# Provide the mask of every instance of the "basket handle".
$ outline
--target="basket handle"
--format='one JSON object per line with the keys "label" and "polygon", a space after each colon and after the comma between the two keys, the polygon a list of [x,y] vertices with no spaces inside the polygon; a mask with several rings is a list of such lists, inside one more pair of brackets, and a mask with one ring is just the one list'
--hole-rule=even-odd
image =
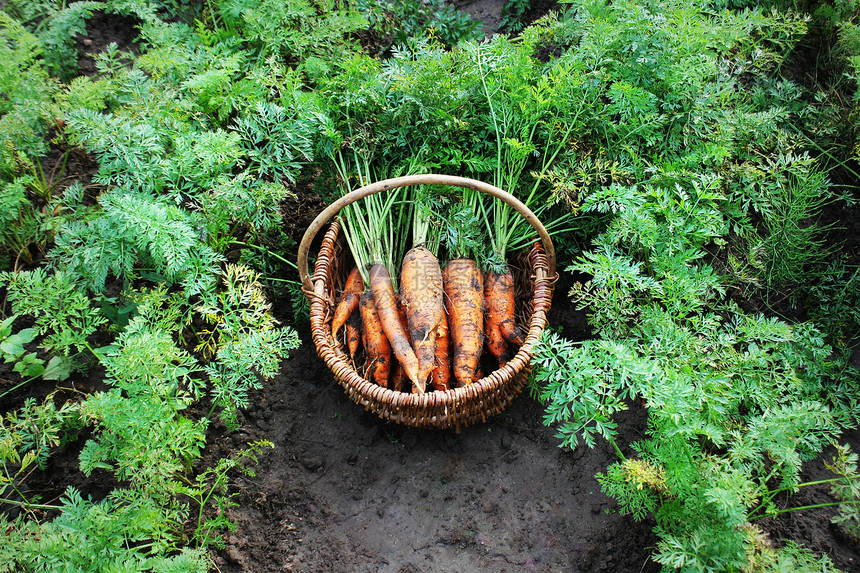
{"label": "basket handle", "polygon": [[344,207],[364,197],[388,190],[415,185],[445,185],[472,189],[488,194],[501,200],[516,210],[537,232],[542,242],[547,258],[550,278],[555,276],[555,252],[549,233],[533,212],[525,205],[511,194],[497,187],[484,182],[464,177],[436,174],[420,174],[383,180],[360,187],[343,196],[323,210],[314,220],[305,232],[298,249],[297,264],[302,284],[306,292],[314,290],[308,271],[308,255],[310,246],[320,229]]}

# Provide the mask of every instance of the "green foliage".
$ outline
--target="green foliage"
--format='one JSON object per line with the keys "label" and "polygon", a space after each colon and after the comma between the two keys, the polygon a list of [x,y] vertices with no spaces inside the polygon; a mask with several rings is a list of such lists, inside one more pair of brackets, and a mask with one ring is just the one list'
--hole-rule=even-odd
{"label": "green foliage", "polygon": [[63,271],[48,274],[43,267],[30,271],[7,272],[0,274],[0,281],[7,284],[7,296],[12,305],[13,313],[17,315],[28,315],[35,319],[34,328],[40,336],[44,336],[41,346],[50,353],[65,356],[69,356],[89,349],[88,339],[106,320],[93,305],[88,296],[80,290],[74,275]]}
{"label": "green foliage", "polygon": [[0,516],[0,528],[4,533],[4,543],[0,549],[0,572],[25,571],[29,572],[68,571],[93,572],[111,570],[158,572],[178,571],[201,572],[208,571],[208,560],[203,550],[183,548],[176,553],[177,539],[168,528],[176,523],[177,516],[168,514],[151,499],[134,494],[127,490],[115,490],[104,500],[97,503],[84,499],[78,490],[69,487],[62,499],[61,514],[51,522],[41,523],[20,519],[10,524],[5,516]]}
{"label": "green foliage", "polygon": [[[252,465],[257,463],[265,448],[274,449],[273,443],[263,440],[250,443],[246,449],[241,450],[230,456],[220,459],[214,467],[208,468],[196,477],[193,483],[183,489],[184,494],[193,499],[198,506],[198,513],[194,536],[200,545],[207,546],[211,535],[214,531],[225,529],[234,530],[235,526],[227,516],[227,509],[239,506],[230,499],[238,494],[229,490],[230,471],[235,470],[247,477],[256,477]],[[207,517],[204,510],[214,501],[217,512],[215,517]]]}
{"label": "green foliage", "polygon": [[32,328],[26,328],[14,333],[12,331],[12,326],[17,316],[13,315],[0,322],[0,352],[5,363],[14,363],[13,371],[19,373],[22,377],[29,378],[39,376],[45,372],[44,361],[34,352],[27,352],[25,345],[33,341],[36,336],[36,331]]}
{"label": "green foliage", "polygon": [[100,208],[88,220],[68,222],[56,237],[56,246],[51,255],[57,265],[95,292],[102,291],[109,274],[122,279],[128,278],[135,272],[140,272],[153,281],[182,285],[190,296],[212,288],[217,276],[217,265],[221,259],[202,239],[187,211],[162,199],[145,194],[118,190],[103,194],[99,200]]}
{"label": "green foliage", "polygon": [[230,247],[236,236],[246,232],[252,237],[259,237],[275,232],[281,227],[282,217],[279,207],[281,202],[296,195],[287,186],[280,183],[255,180],[246,172],[245,174],[235,177],[212,189],[209,196],[201,199],[200,210],[201,224],[205,224],[208,236],[208,243],[218,252],[222,253]]}
{"label": "green foliage", "polygon": [[75,48],[75,40],[77,36],[86,34],[86,22],[91,16],[94,11],[105,8],[103,3],[94,1],[77,1],[67,5],[64,3],[52,9],[45,16],[45,20],[39,25],[42,30],[40,37],[45,49],[45,64],[54,76],[58,77],[62,80],[67,81],[78,75],[78,54]]}
{"label": "green foliage", "polygon": [[51,394],[39,405],[32,397],[25,400],[23,407],[0,418],[0,461],[4,470],[0,477],[0,485],[5,485],[20,480],[20,476],[9,476],[10,467],[18,466],[25,472],[30,462],[27,455],[31,453],[32,459],[42,471],[46,469],[51,450],[73,440],[72,431],[81,425],[78,422],[80,409],[78,405],[70,402],[57,407]]}
{"label": "green foliage", "polygon": [[[326,100],[330,121],[322,143],[323,151],[334,158],[349,145],[348,157],[355,156],[353,171],[363,164],[382,174],[413,172],[421,166],[433,169],[459,171],[468,157],[476,163],[487,163],[481,155],[488,147],[470,128],[475,117],[479,85],[473,75],[462,73],[463,51],[448,52],[436,43],[420,42],[412,50],[406,49],[397,52],[383,64],[367,56],[360,56],[341,62],[337,73],[321,81],[320,91]],[[486,138],[486,124],[475,123]],[[361,175],[367,177],[362,168]]]}
{"label": "green foliage", "polygon": [[240,134],[243,146],[248,150],[249,171],[258,176],[271,178],[276,182],[295,183],[297,174],[303,164],[311,160],[313,156],[313,137],[319,124],[315,118],[318,114],[307,101],[297,100],[295,108],[289,110],[275,104],[259,102],[236,120],[235,130]]}
{"label": "green foliage", "polygon": [[47,74],[39,57],[42,53],[42,47],[37,38],[4,12],[0,11],[0,59],[3,63],[0,73],[0,93],[5,94],[0,100],[0,185],[4,185],[29,162],[29,158],[43,153],[47,148],[45,140],[49,122],[53,119],[52,98],[58,86]]}
{"label": "green foliage", "polygon": [[297,333],[289,327],[277,328],[277,321],[271,316],[271,305],[264,295],[257,273],[246,267],[235,265],[227,265],[222,276],[222,288],[203,297],[196,309],[213,328],[199,332],[201,340],[197,347],[204,355],[215,359],[205,369],[212,384],[213,407],[223,408],[222,416],[229,425],[236,425],[236,409],[247,407],[249,390],[262,388],[261,379],[270,380],[277,372],[281,359],[286,358],[289,350],[297,348],[300,343]]}
{"label": "green foliage", "polygon": [[3,250],[16,259],[21,255],[26,259],[29,254],[28,247],[38,236],[38,227],[28,201],[27,190],[27,184],[33,179],[29,176],[23,176],[6,183],[0,184],[0,234]]}
{"label": "green foliage", "polygon": [[[26,185],[32,178],[25,176],[16,178],[12,181],[3,184],[2,188],[0,188],[0,231],[4,237],[10,237],[14,235],[21,211],[27,201],[27,196]],[[8,238],[3,243],[13,243]]]}
{"label": "green foliage", "polygon": [[218,13],[223,24],[227,29],[243,38],[248,44],[251,52],[260,62],[271,56],[281,61],[297,63],[313,78],[324,76],[336,60],[347,56],[353,49],[348,38],[351,33],[363,28],[366,24],[364,16],[354,8],[340,8],[337,3],[331,6],[306,0],[289,0],[285,2],[273,0],[228,0],[220,3]]}
{"label": "green foliage", "polygon": [[444,46],[454,46],[462,41],[479,39],[481,21],[473,19],[467,14],[440,0],[390,0],[381,3],[362,0],[357,5],[360,10],[368,14],[368,20],[373,30],[383,38],[382,48],[411,45],[423,38],[431,37],[439,40]]}
{"label": "green foliage", "polygon": [[80,469],[88,476],[97,468],[113,471],[119,480],[128,480],[134,489],[154,498],[163,504],[169,502],[169,496],[177,492],[179,475],[187,469],[192,460],[198,457],[205,441],[205,423],[192,421],[176,412],[184,405],[172,396],[155,394],[125,394],[119,388],[140,382],[127,379],[116,381],[117,388],[91,395],[81,407],[82,416],[99,430],[98,436],[87,441],[80,455]]}
{"label": "green foliage", "polygon": [[805,272],[811,265],[825,261],[830,253],[825,246],[825,231],[814,222],[820,215],[822,207],[830,201],[825,174],[808,157],[796,158],[780,156],[769,170],[770,176],[781,180],[768,194],[771,209],[764,219],[767,230],[764,248],[766,258],[766,281],[770,284],[783,284],[787,282],[797,282],[809,278]]}
{"label": "green foliage", "polygon": [[858,454],[846,446],[837,446],[833,461],[826,467],[841,477],[832,483],[831,488],[836,497],[841,501],[838,514],[831,519],[833,523],[842,524],[856,541],[860,536],[860,472],[858,472]]}
{"label": "green foliage", "polygon": [[148,393],[175,400],[182,404],[187,404],[193,399],[199,398],[200,389],[193,375],[199,368],[195,359],[187,352],[177,347],[174,341],[170,330],[166,330],[149,316],[147,310],[139,307],[137,316],[131,319],[126,327],[111,347],[101,349],[102,363],[110,380],[112,385],[123,390],[129,395],[138,395]]}
{"label": "green foliage", "polygon": [[[232,185],[239,187],[235,182],[241,183],[242,177],[232,177],[233,171],[244,163],[242,145],[237,134],[218,130],[199,133],[190,132],[178,134],[171,143],[173,154],[164,164],[165,179],[171,194],[178,197],[187,196],[194,197],[205,204],[207,192],[214,186]],[[249,208],[240,202],[236,208]]]}
{"label": "green foliage", "polygon": [[[678,3],[611,5],[579,1],[561,31],[578,47],[561,58],[583,58],[601,74],[606,105],[598,111],[601,168],[595,169],[594,152],[573,148],[549,174],[557,198],[601,222],[600,232],[569,269],[585,277],[570,294],[585,311],[598,339],[576,344],[546,333],[535,356],[536,393],[547,402],[546,422],[556,428],[564,446],[575,446],[581,438],[590,446],[599,435],[614,443],[617,438],[613,414],[638,402],[649,410],[648,435],[632,445],[637,454],[615,463],[598,476],[602,489],[638,520],[653,515],[659,540],[655,560],[668,569],[711,570],[774,569],[781,566],[812,567],[816,562],[797,548],[775,551],[752,520],[777,512],[772,496],[798,487],[801,464],[819,454],[846,427],[857,424],[857,379],[816,328],[744,314],[724,297],[735,279],[720,275],[711,263],[716,252],[749,240],[748,260],[740,261],[727,254],[739,277],[745,269],[747,284],[793,280],[828,256],[821,246],[822,229],[812,224],[827,197],[821,164],[800,153],[782,153],[801,146],[785,122],[795,113],[796,87],[767,80],[803,27],[799,20],[752,11],[708,17]],[[762,53],[751,52],[750,30],[769,35]],[[753,95],[738,97],[741,85],[751,87]]]}
{"label": "green foliage", "polygon": [[[233,505],[230,472],[246,470],[268,444],[258,443],[190,476],[203,448],[208,419],[217,408],[228,426],[299,341],[294,330],[277,325],[261,283],[287,286],[293,300],[306,301],[296,283],[280,278],[294,244],[283,236],[282,204],[307,174],[322,195],[387,175],[434,171],[473,176],[508,190],[532,207],[556,234],[561,268],[577,273],[573,302],[587,312],[594,338],[576,344],[547,331],[534,357],[535,391],[547,404],[546,416],[564,446],[617,440],[616,412],[642,404],[649,409],[649,432],[632,446],[636,453],[605,469],[600,486],[638,519],[653,515],[659,539],[655,558],[667,568],[727,570],[817,570],[832,566],[791,544],[776,550],[753,521],[780,513],[773,496],[798,488],[800,466],[860,419],[857,376],[818,327],[846,353],[856,333],[855,268],[841,259],[831,263],[817,219],[831,197],[828,168],[848,156],[842,126],[857,119],[832,96],[853,91],[850,75],[816,91],[779,75],[809,25],[838,30],[840,57],[857,64],[856,1],[843,0],[808,7],[815,22],[799,11],[804,3],[655,0],[571,0],[561,15],[549,14],[514,37],[475,41],[479,25],[443,2],[407,0],[355,4],[262,0],[119,2],[10,0],[0,18],[0,250],[18,267],[37,264],[57,234],[45,267],[2,274],[12,314],[31,317],[33,328],[13,331],[14,316],[1,324],[0,350],[22,377],[65,375],[80,352],[99,361],[110,388],[69,404],[29,402],[2,417],[2,484],[17,488],[83,418],[93,429],[79,459],[84,473],[110,472],[122,485],[97,504],[69,490],[52,521],[1,521],[0,571],[110,568],[148,571],[205,570],[205,553],[181,548],[190,542],[205,546],[231,525],[224,512]],[[468,195],[438,207],[453,224],[433,229],[491,261],[531,241],[531,229],[502,205]],[[96,56],[97,77],[76,77],[75,37],[95,10],[134,16],[139,23],[138,53],[123,53],[113,44]],[[774,290],[812,276],[817,280],[796,292],[816,326],[743,314],[727,295],[770,298]],[[50,127],[57,146],[77,146],[99,164],[94,179],[65,188],[65,177],[40,172]],[[845,522],[856,519],[856,459],[840,449],[834,486]],[[529,2],[513,1],[504,10],[511,30]],[[206,396],[214,409],[201,419],[188,407]],[[357,41],[376,37],[378,52],[364,54]],[[48,364],[28,346],[39,344],[53,356]],[[28,511],[39,505],[17,494]]]}
{"label": "green foliage", "polygon": [[849,265],[844,257],[837,257],[820,274],[820,279],[805,286],[798,295],[804,306],[809,309],[810,319],[827,334],[834,343],[843,347],[855,340],[860,332],[860,268]]}
{"label": "green foliage", "polygon": [[160,190],[164,183],[160,179],[159,159],[165,154],[166,141],[151,124],[122,117],[107,115],[84,109],[71,111],[66,117],[67,131],[74,143],[85,146],[99,158],[99,173],[96,179],[100,184],[121,186],[150,192]]}
{"label": "green foliage", "polygon": [[511,32],[519,32],[524,26],[522,20],[531,5],[531,0],[506,0],[503,5],[501,15],[501,20],[498,28]]}
{"label": "green foliage", "polygon": [[617,425],[612,418],[615,413],[627,409],[626,399],[630,398],[630,380],[635,377],[645,378],[656,375],[653,366],[626,347],[606,341],[586,341],[578,346],[555,333],[545,332],[533,360],[534,368],[533,383],[536,387],[539,398],[546,403],[545,423],[558,429],[556,436],[562,440],[561,446],[575,448],[580,436],[588,447],[594,447],[596,435],[613,442]]}

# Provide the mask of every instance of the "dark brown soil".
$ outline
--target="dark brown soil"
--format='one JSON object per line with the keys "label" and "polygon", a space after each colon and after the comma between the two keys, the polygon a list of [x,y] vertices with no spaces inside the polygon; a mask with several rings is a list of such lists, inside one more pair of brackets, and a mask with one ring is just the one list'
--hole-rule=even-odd
{"label": "dark brown soil", "polygon": [[[277,446],[259,465],[256,479],[239,479],[239,507],[230,512],[239,525],[216,560],[222,571],[344,571],[426,572],[446,571],[657,571],[648,554],[655,541],[651,522],[637,523],[617,513],[614,502],[601,494],[594,476],[616,458],[610,446],[604,443],[593,449],[561,450],[552,430],[542,424],[542,407],[527,395],[521,395],[508,411],[488,422],[455,432],[412,429],[382,421],[349,400],[308,342],[304,344],[284,365],[281,375],[258,398],[256,406],[243,414],[240,432],[215,440],[211,455],[226,455],[250,440],[269,439]],[[644,432],[647,412],[636,409],[620,419],[624,443],[635,440]],[[576,327],[578,316],[565,317],[570,307],[563,304],[553,314],[553,323]]]}

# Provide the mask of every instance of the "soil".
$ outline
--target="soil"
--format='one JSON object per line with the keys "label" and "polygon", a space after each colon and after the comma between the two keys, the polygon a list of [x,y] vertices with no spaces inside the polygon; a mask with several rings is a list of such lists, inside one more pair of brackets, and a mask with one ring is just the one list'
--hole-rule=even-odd
{"label": "soil", "polygon": [[[386,572],[473,571],[657,571],[648,558],[655,541],[651,522],[636,523],[618,513],[613,502],[602,494],[594,476],[616,458],[612,448],[605,442],[592,449],[581,446],[574,451],[559,449],[553,430],[542,425],[542,406],[526,394],[519,396],[508,410],[488,422],[459,431],[417,430],[382,421],[349,400],[308,341],[287,360],[275,382],[257,396],[255,407],[242,415],[242,426],[236,434],[217,432],[210,455],[226,455],[250,441],[268,438],[276,447],[256,466],[257,477],[237,480],[239,507],[230,511],[239,526],[217,558],[218,567],[225,572],[301,571]],[[647,412],[637,408],[621,418],[622,442],[636,441],[644,430]],[[582,318],[562,303],[552,312],[552,323],[576,330]]]}
{"label": "soil", "polygon": [[[238,527],[227,535],[224,547],[213,552],[214,563],[221,572],[259,573],[272,571],[414,573],[448,571],[477,572],[656,572],[660,567],[649,558],[656,542],[652,521],[636,522],[618,512],[617,504],[601,493],[595,475],[617,459],[612,447],[601,441],[593,448],[560,449],[554,430],[542,424],[543,406],[526,393],[518,397],[508,410],[485,423],[454,431],[415,430],[381,420],[350,401],[316,353],[307,331],[301,333],[305,342],[283,363],[280,374],[253,397],[252,406],[239,414],[239,430],[211,427],[201,469],[257,439],[270,440],[274,445],[255,467],[255,477],[235,477],[235,506],[227,511]],[[829,521],[835,510],[827,508],[789,514],[759,523],[777,544],[791,539],[829,557],[844,571],[858,570],[860,555],[856,541]],[[33,488],[59,493],[70,483],[99,498],[114,485],[108,474],[95,474],[87,481],[77,469],[77,453],[86,436],[54,458],[49,469],[37,476]],[[573,308],[566,296],[569,286],[563,277],[557,288],[549,322],[569,338],[580,339],[589,335],[584,315]],[[128,36],[129,21],[99,17],[91,21],[88,48],[116,40],[123,49],[135,50]],[[288,210],[295,240],[322,204],[318,196],[303,190]],[[648,411],[634,405],[618,417],[621,445],[644,438]],[[485,33],[497,30],[502,0],[461,1],[458,7],[485,19]],[[825,487],[804,489],[791,503],[803,506],[833,500]],[[30,395],[45,395],[50,389],[35,386],[6,397],[0,412]],[[822,461],[811,461],[804,467],[804,478],[819,479],[825,471]],[[845,438],[857,451],[860,437],[856,431]]]}

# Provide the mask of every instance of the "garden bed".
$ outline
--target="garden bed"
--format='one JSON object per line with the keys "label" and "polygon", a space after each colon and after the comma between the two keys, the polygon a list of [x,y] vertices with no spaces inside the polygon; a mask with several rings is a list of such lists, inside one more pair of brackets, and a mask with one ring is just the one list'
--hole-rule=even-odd
{"label": "garden bed", "polygon": [[[29,178],[26,197],[33,201],[31,217],[45,224],[17,251],[4,242],[2,255],[9,257],[9,266],[29,273],[48,268],[50,278],[58,266],[77,274],[82,285],[75,293],[99,293],[94,304],[88,298],[54,310],[83,313],[80,323],[91,330],[77,346],[68,341],[66,350],[75,349],[83,367],[60,381],[37,378],[21,384],[21,377],[11,369],[23,356],[47,365],[52,355],[44,350],[45,339],[53,334],[50,330],[26,343],[26,353],[0,367],[0,416],[10,416],[23,407],[44,404],[49,417],[51,406],[79,408],[80,417],[56,425],[70,431],[52,441],[24,427],[8,435],[32,435],[46,439],[45,444],[32,447],[45,455],[44,468],[31,467],[24,479],[13,481],[21,494],[39,502],[28,506],[22,498],[0,483],[5,504],[0,505],[0,517],[11,520],[25,511],[32,527],[69,517],[71,505],[80,516],[100,502],[115,502],[114,510],[160,499],[152,515],[169,516],[164,530],[151,524],[140,537],[120,519],[107,523],[116,530],[100,526],[99,511],[80,519],[93,527],[87,534],[109,547],[117,543],[114,553],[134,561],[153,539],[172,548],[158,558],[179,559],[178,546],[199,548],[189,553],[199,567],[214,566],[219,572],[318,571],[417,573],[442,571],[573,571],[586,573],[608,571],[653,573],[661,569],[655,559],[664,540],[654,531],[660,508],[645,512],[644,519],[634,520],[616,498],[605,494],[606,483],[600,483],[597,476],[619,462],[619,453],[629,460],[643,459],[633,446],[655,436],[647,400],[661,397],[658,392],[623,395],[623,409],[610,417],[618,425],[610,442],[592,433],[594,447],[588,447],[581,438],[573,448],[563,446],[571,439],[571,428],[546,423],[553,404],[537,400],[537,389],[528,387],[506,410],[485,423],[470,425],[459,430],[417,430],[381,420],[349,399],[315,351],[307,324],[299,307],[302,299],[295,272],[289,266],[295,259],[295,247],[311,221],[330,200],[337,179],[318,156],[314,165],[288,132],[278,132],[288,142],[282,149],[253,147],[269,145],[269,139],[251,137],[251,126],[238,135],[242,112],[253,107],[247,101],[230,109],[230,97],[241,100],[248,85],[231,92],[233,79],[246,79],[227,65],[188,78],[181,77],[171,87],[179,93],[190,85],[192,97],[176,101],[140,95],[136,90],[152,78],[162,80],[186,65],[192,71],[200,62],[215,61],[209,51],[221,41],[218,35],[224,22],[205,12],[210,19],[199,28],[178,32],[181,21],[162,21],[141,8],[124,14],[122,6],[112,13],[95,9],[99,6],[79,4],[86,13],[85,32],[75,36],[72,45],[55,44],[76,53],[78,72],[90,80],[109,78],[114,73],[120,80],[112,87],[110,102],[100,102],[97,87],[91,92],[83,81],[73,94],[83,106],[92,105],[91,115],[73,109],[67,118],[51,122],[39,168],[1,173],[0,185],[11,185],[14,177]],[[763,348],[795,325],[810,320],[835,328],[852,318],[844,313],[833,316],[809,300],[793,296],[805,286],[797,278],[804,267],[819,270],[842,256],[841,276],[819,272],[809,282],[820,286],[823,300],[843,291],[840,277],[860,280],[860,274],[848,272],[858,265],[857,207],[845,198],[828,203],[821,212],[823,232],[813,237],[816,248],[804,265],[785,271],[792,279],[783,283],[764,284],[760,251],[740,252],[747,246],[736,233],[725,231],[731,225],[746,226],[766,239],[780,231],[756,205],[740,216],[737,208],[724,221],[720,210],[729,196],[736,202],[744,193],[780,186],[764,176],[752,180],[744,179],[765,163],[754,153],[735,149],[735,134],[716,143],[725,147],[714,151],[704,135],[703,164],[733,157],[720,165],[720,176],[732,182],[711,195],[701,190],[715,180],[685,172],[697,167],[671,165],[688,159],[682,152],[661,166],[663,180],[635,182],[630,177],[635,169],[643,179],[655,169],[611,163],[588,138],[599,141],[598,131],[616,146],[613,150],[623,161],[631,158],[624,154],[639,145],[643,150],[661,144],[660,137],[652,141],[636,139],[642,134],[662,134],[661,112],[651,91],[634,85],[635,73],[593,92],[599,95],[590,105],[599,111],[571,146],[573,161],[564,166],[581,196],[567,193],[562,184],[558,203],[582,212],[582,227],[565,237],[559,257],[560,277],[554,291],[548,329],[573,344],[601,341],[601,336],[616,330],[629,334],[636,324],[640,307],[661,310],[663,284],[682,289],[702,279],[701,292],[689,286],[692,300],[701,294],[701,308],[712,304],[718,310],[700,323],[703,330],[734,341],[738,356],[758,341]],[[776,493],[772,510],[816,506],[774,517],[755,516],[752,507],[743,507],[744,517],[761,517],[753,521],[763,535],[757,548],[782,547],[793,541],[819,556],[826,556],[845,573],[860,567],[860,547],[849,526],[831,523],[838,510],[831,505],[837,500],[826,483],[802,488],[797,494]],[[235,332],[220,328],[236,316],[230,314],[230,298],[213,287],[210,292],[191,279],[207,279],[206,273],[177,272],[156,256],[162,253],[143,235],[136,237],[134,225],[126,222],[122,232],[95,223],[123,221],[122,217],[150,213],[152,218],[163,217],[164,227],[148,227],[154,237],[161,231],[179,244],[179,256],[194,255],[201,268],[212,270],[208,279],[227,281],[228,271],[238,273],[229,286],[255,301],[257,332],[278,332],[282,338],[266,339],[275,361],[262,359],[242,369],[217,352],[236,341]],[[601,304],[599,289],[587,284],[596,274],[583,271],[590,263],[576,257],[594,246],[597,236],[615,222],[611,216],[646,204],[637,222],[660,222],[651,237],[643,235],[630,240],[631,246],[620,241],[614,246],[636,254],[635,264],[618,263],[640,279],[639,267],[647,268],[653,275],[624,292],[638,303],[628,304],[623,296],[617,297],[619,314],[602,316],[602,324],[589,314]],[[161,418],[155,414],[137,438],[168,417],[170,422],[176,422],[179,439],[188,439],[184,447],[159,437],[166,477],[158,475],[161,463],[145,452],[146,439],[130,446],[116,437],[135,424],[137,411],[127,421],[110,419],[113,412],[104,396],[115,396],[120,407],[141,391],[141,387],[157,387],[159,398],[176,408]],[[300,57],[282,51],[283,61],[259,59],[285,82],[291,65],[302,71],[296,76],[314,87],[301,88],[307,92],[325,83],[327,58],[335,59],[342,48],[336,41],[315,53],[316,46],[298,43],[289,49],[305,50]],[[755,81],[765,81],[772,61],[763,61],[780,53],[780,43],[799,33],[790,17],[761,25],[780,29],[761,62],[733,60],[740,48],[727,49],[719,62],[740,85],[753,89]],[[152,113],[152,122],[170,132],[170,145],[153,144],[153,151],[130,158],[110,153],[130,142],[155,141],[160,134],[137,130],[140,126],[121,122],[137,113],[134,104],[128,116],[102,114],[101,104],[118,108],[139,97],[155,107],[159,113]],[[374,57],[398,52],[391,42],[398,32],[381,24],[371,31],[356,28],[354,22],[331,16],[316,32],[332,39],[323,26],[344,27],[344,37],[356,41]],[[100,277],[91,268],[100,258],[77,259],[78,254],[96,252],[102,245],[87,243],[88,233],[102,232],[105,238],[121,235],[122,248],[133,249],[138,257],[125,268],[117,264]],[[483,33],[490,34],[505,25],[504,3],[497,0],[464,0],[452,4],[483,20]],[[652,240],[659,246],[690,236],[700,238],[699,242],[679,243],[678,252],[689,257],[663,276],[657,270],[645,241]],[[119,376],[128,348],[129,362],[147,349],[135,336],[155,345],[169,358],[138,362],[130,370],[165,369],[144,382]],[[1,521],[8,539],[14,538],[16,545],[2,548],[24,565],[35,538],[48,540],[64,535],[62,527],[42,535],[17,535],[23,528]],[[715,369],[712,377],[698,381],[703,385],[719,379],[721,365],[735,366],[733,353],[710,346],[695,336],[688,336],[705,358],[701,370]],[[696,445],[703,444],[701,451],[689,449],[709,461],[727,454],[722,444],[732,441],[720,432],[723,428],[697,428]],[[142,64],[148,72],[125,76],[119,71],[148,50],[137,35],[142,18],[153,18],[150,41],[164,44]],[[569,28],[539,44],[533,57],[545,64],[580,39]],[[833,477],[826,467],[834,449],[826,447],[820,457],[803,461],[799,482],[815,482]],[[268,208],[239,212],[230,196],[225,201],[219,186],[255,160],[253,176],[242,170],[242,178],[231,190],[245,192],[244,203]],[[157,34],[185,34],[198,42],[200,60],[195,64],[187,52],[182,57],[188,57],[187,63],[169,52],[170,43]],[[743,124],[752,132],[760,128],[762,135],[754,142],[764,150],[776,136],[754,121],[771,113],[770,102],[744,111]],[[856,383],[860,349],[855,338],[838,338],[839,351],[854,355],[845,363],[845,385]],[[735,429],[750,426],[762,420],[755,418],[756,408],[768,410],[750,398],[724,424]],[[199,136],[217,134],[208,144],[225,155],[228,167],[214,163],[193,170],[211,154],[194,155]],[[521,25],[535,21],[559,3],[536,1],[530,3],[506,3],[529,8],[517,15]],[[99,133],[102,122],[117,120],[117,129],[131,126],[126,137],[111,144],[90,134],[89,138],[80,134]],[[793,158],[773,169],[809,175],[811,181],[819,168],[809,158]],[[423,56],[436,58],[427,67],[429,80],[433,71],[448,65],[448,53],[426,45],[412,47]],[[246,396],[218,400],[216,385],[234,374]],[[441,13],[440,20],[449,23],[426,33],[443,34],[468,31],[469,25],[451,13]],[[695,318],[700,306],[685,307],[667,320],[681,334]],[[829,172],[838,187],[853,181],[853,157]],[[781,375],[793,368],[782,366],[779,343],[760,352],[761,364],[778,365]],[[728,327],[762,315],[761,322],[749,327],[749,339],[731,338]],[[270,121],[262,107],[254,107],[256,130],[275,129],[289,121]],[[291,113],[309,103],[301,96],[278,94],[284,106],[278,113]],[[482,56],[509,57],[527,69],[511,45],[499,45]],[[17,318],[15,332],[25,332],[47,318],[34,314]],[[3,286],[5,318],[24,287]],[[675,499],[659,478],[646,483],[667,505]],[[860,431],[855,429],[840,435],[838,441],[860,452]],[[768,457],[770,450],[751,454],[748,461],[757,463],[759,456],[768,471],[785,460]],[[798,78],[808,66],[795,62],[787,67],[799,83],[814,88],[812,78]],[[822,146],[835,149],[844,142],[833,132],[822,129]],[[697,225],[681,229],[673,235],[660,235],[664,224],[695,221]],[[265,37],[265,20],[232,21],[236,30],[247,24]],[[104,168],[108,157],[118,165],[138,161],[144,167],[129,171]],[[243,452],[256,451],[257,462],[222,466],[225,461],[239,459]],[[773,107],[794,100],[772,85]],[[20,463],[12,453],[3,459],[4,470],[12,475]],[[170,122],[186,113],[207,128]],[[597,75],[581,76],[589,81],[563,85],[579,90],[582,86],[598,85]],[[190,510],[181,519],[170,513],[172,500]],[[364,60],[350,70],[358,77],[376,64]],[[689,283],[671,283],[672,272],[689,271]],[[466,133],[469,122],[479,122],[471,115],[447,135]],[[697,108],[690,112],[703,114],[702,124],[719,125],[721,122]],[[78,548],[72,540],[68,550],[60,542],[50,546],[60,555]],[[772,474],[763,491],[776,491],[780,474]],[[256,264],[263,275],[242,274],[243,264]],[[648,122],[634,125],[643,118],[630,109],[651,109]],[[806,373],[808,356],[797,358],[799,378]],[[190,389],[196,376],[204,388],[193,400]],[[575,122],[592,111],[587,106],[565,120]],[[445,118],[457,114],[463,107],[454,106],[438,114]],[[415,63],[401,53],[396,64],[411,74],[404,62]],[[100,322],[92,327],[84,319],[91,310]],[[301,135],[307,127],[299,121],[288,126]],[[796,58],[801,62],[813,61],[809,48]],[[112,495],[122,491],[132,502],[118,502]],[[393,121],[386,126],[395,131],[410,123]],[[92,228],[73,225],[79,213]],[[283,152],[278,161],[268,162],[270,150]],[[152,308],[174,311],[167,321]],[[631,59],[632,66],[649,65],[647,58]],[[709,284],[710,269],[725,275]],[[122,196],[118,190],[154,187]],[[355,143],[346,137],[338,142],[343,150]],[[171,302],[170,295],[191,293],[186,299]],[[747,379],[732,372],[730,379],[736,385]],[[398,145],[378,153],[397,156]],[[56,235],[66,242],[51,252]],[[690,119],[691,130],[685,137],[692,138],[698,124]],[[192,227],[190,221],[211,223],[211,227]],[[56,19],[62,25],[74,26],[74,19]],[[749,49],[738,29],[731,31],[738,34],[740,46]],[[557,171],[543,181],[558,184]],[[216,206],[202,215],[196,211],[207,208],[207,200]],[[182,366],[189,366],[194,375],[183,377]],[[54,60],[56,74],[69,73]],[[765,325],[773,328],[762,335],[755,327]],[[628,238],[641,229],[622,229]],[[219,214],[231,213],[219,228]],[[115,537],[98,537],[104,531],[114,531]],[[431,121],[423,127],[435,138]],[[769,201],[768,192],[751,199]],[[81,492],[80,504],[68,492]],[[689,81],[706,83],[707,74]],[[686,202],[691,192],[699,194],[694,202]],[[644,349],[637,365],[647,364]],[[0,9],[21,3],[0,2]],[[15,273],[4,273],[7,281],[14,281]],[[804,218],[800,227],[816,226]],[[619,57],[618,69],[630,63]],[[823,164],[829,152],[820,147]],[[146,563],[146,571],[157,568],[158,564]],[[643,22],[652,17],[643,7]],[[295,327],[300,343],[290,338]],[[662,49],[658,42],[643,49]],[[735,98],[731,89],[720,97]],[[141,216],[132,223],[152,222]],[[746,105],[743,99],[732,100],[737,106]],[[40,16],[29,23],[37,29]],[[263,376],[241,377],[251,371]],[[153,472],[147,479],[139,478],[143,472]],[[622,334],[611,340],[623,344]],[[260,187],[242,181],[264,182]],[[0,572],[8,565],[0,558]],[[477,60],[481,71],[487,60]],[[278,182],[289,182],[274,192]],[[131,458],[131,469],[121,466]],[[146,511],[136,516],[146,522]],[[140,320],[130,328],[129,318]],[[440,8],[441,2],[423,4]],[[611,367],[602,372],[610,379]],[[793,334],[784,337],[794,345]],[[272,196],[252,196],[251,191]],[[109,59],[94,54],[113,54]],[[393,3],[402,8],[409,2]],[[672,39],[660,38],[669,46]]]}

